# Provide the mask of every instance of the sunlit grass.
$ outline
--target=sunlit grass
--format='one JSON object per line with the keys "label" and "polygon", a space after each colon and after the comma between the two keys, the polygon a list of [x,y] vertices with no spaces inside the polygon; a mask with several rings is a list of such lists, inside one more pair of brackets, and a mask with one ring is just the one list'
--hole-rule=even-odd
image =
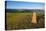
{"label": "sunlit grass", "polygon": [[[7,29],[27,29],[25,28],[29,29],[27,28],[33,28],[31,23],[32,19],[32,13],[6,13],[6,17],[7,25]],[[36,16],[42,16],[43,14],[36,13]]]}

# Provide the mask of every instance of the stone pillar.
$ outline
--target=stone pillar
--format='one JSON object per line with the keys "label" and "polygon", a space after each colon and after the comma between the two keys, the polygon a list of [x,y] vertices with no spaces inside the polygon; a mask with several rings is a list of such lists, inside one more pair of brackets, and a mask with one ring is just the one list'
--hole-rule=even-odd
{"label": "stone pillar", "polygon": [[33,24],[37,23],[36,18],[36,12],[33,12],[32,21]]}

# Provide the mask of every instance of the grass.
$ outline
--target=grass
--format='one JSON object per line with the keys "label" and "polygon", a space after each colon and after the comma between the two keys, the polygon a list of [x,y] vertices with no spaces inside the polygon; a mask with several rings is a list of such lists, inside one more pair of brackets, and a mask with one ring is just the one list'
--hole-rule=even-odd
{"label": "grass", "polygon": [[[30,29],[30,28],[35,28],[40,26],[41,27],[40,25],[41,25],[41,22],[40,25],[37,26],[37,24],[34,25],[34,27],[32,26],[31,20],[32,20],[32,13],[6,13],[6,23],[8,24],[6,26],[7,28],[6,28],[7,30],[15,30],[15,29]],[[41,16],[43,18],[43,21],[44,21],[44,19],[43,16],[42,16],[43,14],[39,14],[37,13],[37,15],[36,15],[38,19],[37,20],[39,21],[39,16],[41,20]],[[43,26],[42,27],[44,27],[44,25],[43,24],[45,23],[43,22],[43,24],[42,24]],[[38,24],[39,24],[39,23]]]}

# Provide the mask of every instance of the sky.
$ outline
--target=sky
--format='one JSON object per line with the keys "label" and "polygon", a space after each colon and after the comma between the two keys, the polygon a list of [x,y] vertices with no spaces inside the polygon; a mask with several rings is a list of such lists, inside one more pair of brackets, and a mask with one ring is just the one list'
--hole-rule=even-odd
{"label": "sky", "polygon": [[5,8],[10,9],[44,9],[44,3],[36,2],[29,2],[17,1],[7,1],[7,7]]}
{"label": "sky", "polygon": [[31,2],[45,2],[45,0],[4,0],[7,1],[20,1]]}

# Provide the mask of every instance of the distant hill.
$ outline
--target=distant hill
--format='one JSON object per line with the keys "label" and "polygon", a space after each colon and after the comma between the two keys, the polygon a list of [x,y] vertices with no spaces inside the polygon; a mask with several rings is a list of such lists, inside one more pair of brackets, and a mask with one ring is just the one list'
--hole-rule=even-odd
{"label": "distant hill", "polygon": [[33,12],[40,13],[44,14],[46,12],[44,10],[38,9],[5,9],[7,13],[8,12]]}

